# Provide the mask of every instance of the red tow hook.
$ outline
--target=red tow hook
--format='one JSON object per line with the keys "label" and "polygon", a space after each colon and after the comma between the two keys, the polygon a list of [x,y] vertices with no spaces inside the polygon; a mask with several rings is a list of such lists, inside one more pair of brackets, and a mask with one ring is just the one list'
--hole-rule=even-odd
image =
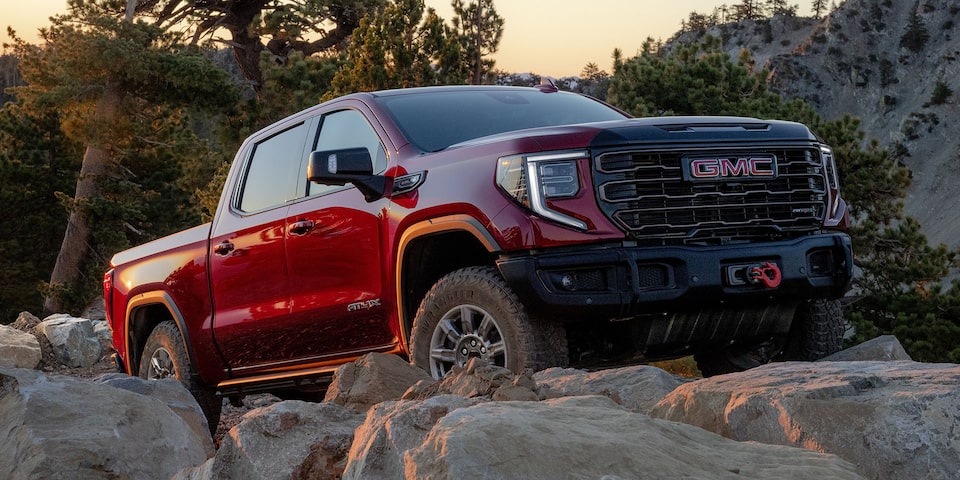
{"label": "red tow hook", "polygon": [[766,287],[771,289],[779,286],[781,282],[781,272],[779,268],[775,263],[769,262],[765,262],[764,265],[753,266],[748,269],[748,278],[751,283],[763,283]]}

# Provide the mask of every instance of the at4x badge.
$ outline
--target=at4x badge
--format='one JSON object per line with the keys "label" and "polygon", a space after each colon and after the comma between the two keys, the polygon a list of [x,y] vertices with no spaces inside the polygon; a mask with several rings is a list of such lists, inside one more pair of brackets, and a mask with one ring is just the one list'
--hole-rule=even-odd
{"label": "at4x badge", "polygon": [[781,272],[777,264],[770,262],[766,262],[763,264],[749,267],[746,272],[748,281],[753,284],[762,284],[771,289],[779,286],[781,282]]}

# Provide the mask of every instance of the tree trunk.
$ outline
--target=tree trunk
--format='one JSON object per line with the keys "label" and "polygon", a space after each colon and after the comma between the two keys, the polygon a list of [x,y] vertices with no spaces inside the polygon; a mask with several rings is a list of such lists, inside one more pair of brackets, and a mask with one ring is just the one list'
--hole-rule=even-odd
{"label": "tree trunk", "polygon": [[[49,313],[64,312],[67,306],[62,294],[64,287],[82,288],[85,261],[90,257],[90,241],[92,230],[87,213],[87,203],[101,195],[99,183],[100,179],[108,174],[111,161],[111,152],[100,145],[90,141],[86,147],[63,241],[49,282],[50,288],[44,302],[44,309]],[[118,108],[122,98],[121,90],[115,86],[108,86],[97,104],[94,123],[98,125],[110,125],[115,121]]]}

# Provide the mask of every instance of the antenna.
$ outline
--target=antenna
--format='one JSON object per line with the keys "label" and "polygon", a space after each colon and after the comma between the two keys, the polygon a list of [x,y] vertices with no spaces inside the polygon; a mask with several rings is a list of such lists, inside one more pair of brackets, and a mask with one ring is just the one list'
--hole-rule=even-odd
{"label": "antenna", "polygon": [[544,93],[555,93],[559,91],[559,89],[554,78],[547,76],[542,76],[539,84],[536,88]]}

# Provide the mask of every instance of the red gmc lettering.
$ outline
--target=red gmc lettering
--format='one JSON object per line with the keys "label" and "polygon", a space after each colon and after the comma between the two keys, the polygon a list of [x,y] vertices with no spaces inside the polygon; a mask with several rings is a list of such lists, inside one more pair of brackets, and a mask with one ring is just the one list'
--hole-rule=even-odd
{"label": "red gmc lettering", "polygon": [[695,178],[738,177],[747,176],[770,177],[775,175],[773,158],[755,157],[742,157],[740,158],[722,158],[696,159],[691,162],[691,175]]}

